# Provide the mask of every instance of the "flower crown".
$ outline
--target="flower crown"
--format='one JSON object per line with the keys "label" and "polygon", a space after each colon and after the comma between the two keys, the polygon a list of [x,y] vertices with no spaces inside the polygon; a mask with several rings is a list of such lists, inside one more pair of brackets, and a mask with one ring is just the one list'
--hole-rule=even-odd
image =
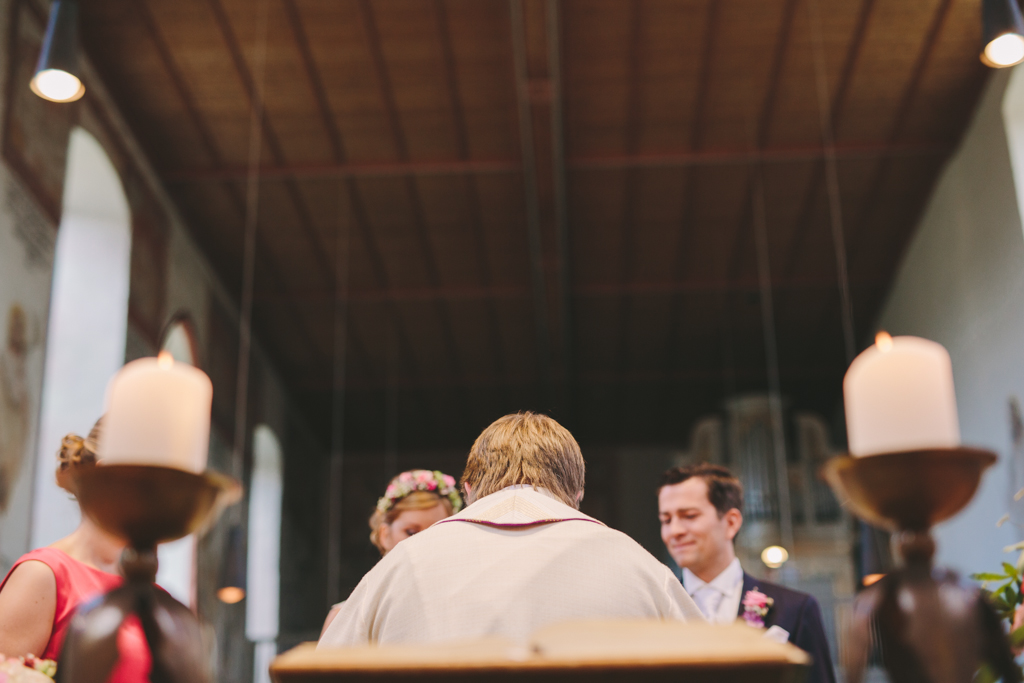
{"label": "flower crown", "polygon": [[453,509],[453,513],[457,513],[462,507],[462,500],[458,492],[455,479],[451,476],[436,470],[411,470],[402,473],[395,477],[388,486],[383,497],[379,498],[376,508],[379,513],[386,513],[394,507],[397,502],[415,492],[427,492],[434,493],[449,500]]}

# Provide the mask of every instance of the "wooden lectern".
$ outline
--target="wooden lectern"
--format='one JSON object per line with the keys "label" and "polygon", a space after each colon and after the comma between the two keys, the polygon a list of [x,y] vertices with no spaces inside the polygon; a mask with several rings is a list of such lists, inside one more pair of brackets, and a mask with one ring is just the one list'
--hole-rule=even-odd
{"label": "wooden lectern", "polygon": [[313,643],[304,644],[278,657],[271,666],[271,676],[276,683],[388,682],[449,683],[474,680],[527,681],[538,683],[558,681],[618,682],[635,681],[703,683],[795,683],[803,682],[810,656],[792,645],[772,642],[762,638],[763,632],[743,625],[717,626],[654,621],[594,621],[565,623],[540,630],[524,645],[497,638],[434,645],[362,647],[317,652]]}

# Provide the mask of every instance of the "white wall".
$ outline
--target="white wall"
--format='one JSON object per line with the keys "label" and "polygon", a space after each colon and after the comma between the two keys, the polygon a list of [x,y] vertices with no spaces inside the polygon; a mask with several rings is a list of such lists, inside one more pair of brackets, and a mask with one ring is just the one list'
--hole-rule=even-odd
{"label": "white wall", "polygon": [[33,508],[32,547],[46,546],[76,529],[80,516],[77,503],[55,485],[55,454],[65,433],[73,432],[85,436],[103,411],[107,382],[124,363],[130,268],[131,224],[128,204],[116,170],[95,138],[80,128],[74,129],[70,138],[61,224],[58,233],[51,294]]}
{"label": "white wall", "polygon": [[[30,549],[30,516],[45,340],[55,233],[54,227],[34,204],[25,188],[0,166],[0,466],[4,471],[4,480],[0,482],[0,573],[5,574],[16,558]],[[15,307],[24,313],[26,326],[23,350],[17,343],[12,346],[10,322]]]}
{"label": "white wall", "polygon": [[985,476],[980,491],[966,510],[936,530],[938,563],[965,573],[996,570],[1001,562],[1017,558],[1003,553],[1003,547],[1024,537],[1024,529],[995,525],[1012,503],[1010,487],[1007,483],[1012,449],[1009,397],[1024,398],[1024,238],[1001,107],[1009,73],[994,72],[961,145],[942,173],[906,253],[879,318],[878,327],[894,334],[912,334],[941,342],[951,353],[963,443],[995,450],[1001,459]]}

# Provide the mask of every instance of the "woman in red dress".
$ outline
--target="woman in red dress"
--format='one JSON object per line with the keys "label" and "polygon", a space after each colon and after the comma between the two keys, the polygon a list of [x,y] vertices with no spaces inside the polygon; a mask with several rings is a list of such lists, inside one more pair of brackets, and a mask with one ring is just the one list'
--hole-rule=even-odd
{"label": "woman in red dress", "polygon": [[[83,515],[81,523],[75,532],[47,547],[34,550],[20,557],[0,585],[0,652],[7,656],[34,655],[41,658],[57,660],[69,625],[78,606],[120,585],[124,580],[118,573],[118,561],[126,543],[104,531]],[[149,650],[137,618],[133,616],[121,628],[118,638],[120,658],[110,678],[109,683],[140,683],[148,681],[151,663]],[[101,425],[98,421],[86,440],[71,433],[64,439],[58,455],[57,484],[75,495],[74,474],[76,468],[96,465],[96,443]]]}

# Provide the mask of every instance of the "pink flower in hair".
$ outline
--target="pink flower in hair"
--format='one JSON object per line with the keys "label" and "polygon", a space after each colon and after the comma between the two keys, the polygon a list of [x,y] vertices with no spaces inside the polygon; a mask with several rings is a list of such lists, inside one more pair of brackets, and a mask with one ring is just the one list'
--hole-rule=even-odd
{"label": "pink flower in hair", "polygon": [[455,478],[450,475],[443,475],[444,484],[448,487],[455,487],[456,483]]}

